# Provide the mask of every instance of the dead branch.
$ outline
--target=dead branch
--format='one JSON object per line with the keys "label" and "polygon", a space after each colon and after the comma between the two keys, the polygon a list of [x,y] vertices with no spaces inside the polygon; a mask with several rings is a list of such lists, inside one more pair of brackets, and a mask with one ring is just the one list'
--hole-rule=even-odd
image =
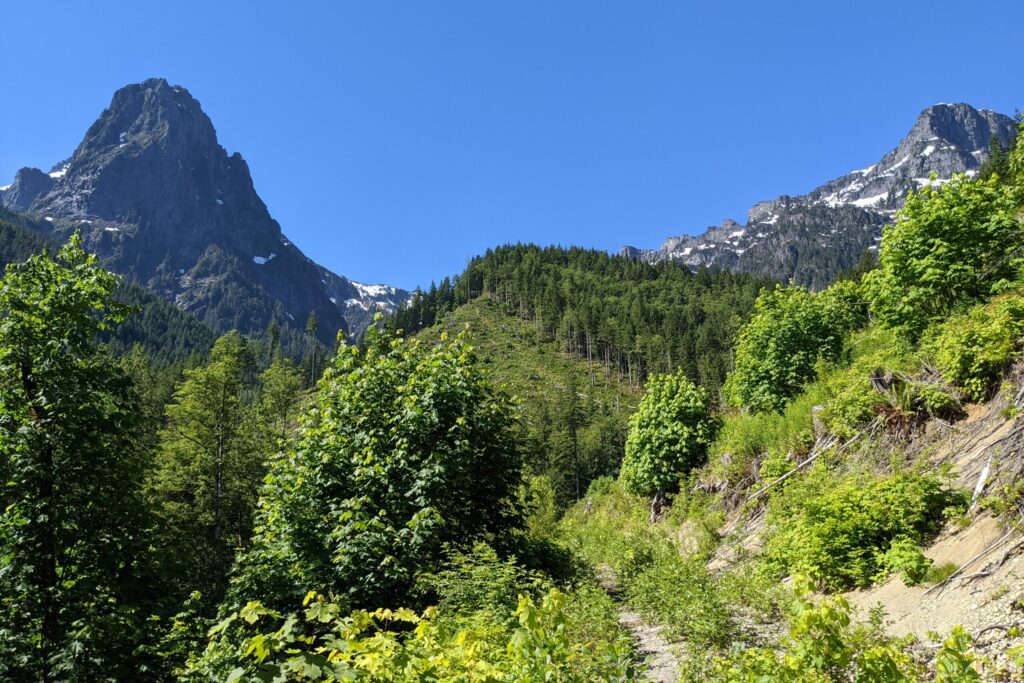
{"label": "dead branch", "polygon": [[[833,447],[838,439],[834,436],[825,440],[824,444],[815,447],[810,456],[791,470],[754,493],[748,496],[747,501],[752,500],[774,486],[784,481],[794,474],[813,462],[821,455]],[[867,433],[875,430],[880,422],[878,417],[867,426],[858,432],[841,446],[836,452],[836,454],[841,453]]]}
{"label": "dead branch", "polygon": [[933,586],[924,592],[924,596],[936,590],[941,591],[946,586],[954,580],[960,578],[965,569],[975,562],[988,554],[1008,540],[1017,529],[1019,524],[1013,527],[1002,536],[974,556],[970,559],[943,581]]}

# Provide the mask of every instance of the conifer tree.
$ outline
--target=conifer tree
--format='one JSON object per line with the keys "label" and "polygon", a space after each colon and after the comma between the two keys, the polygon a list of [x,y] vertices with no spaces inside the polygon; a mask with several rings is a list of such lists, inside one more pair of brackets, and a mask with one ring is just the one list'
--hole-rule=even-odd
{"label": "conifer tree", "polygon": [[314,386],[316,382],[317,372],[316,374],[318,355],[319,351],[317,339],[317,334],[319,327],[319,320],[315,312],[311,311],[306,323],[305,329],[309,340],[308,360],[310,368],[310,387]]}
{"label": "conifer tree", "polygon": [[166,409],[167,426],[162,432],[157,465],[151,487],[164,523],[165,541],[177,564],[175,570],[183,594],[199,589],[209,601],[217,601],[223,590],[235,550],[247,544],[259,486],[265,471],[265,454],[259,451],[252,411],[246,400],[246,376],[252,372],[253,360],[245,340],[236,332],[230,332],[216,341],[208,365],[188,370]]}

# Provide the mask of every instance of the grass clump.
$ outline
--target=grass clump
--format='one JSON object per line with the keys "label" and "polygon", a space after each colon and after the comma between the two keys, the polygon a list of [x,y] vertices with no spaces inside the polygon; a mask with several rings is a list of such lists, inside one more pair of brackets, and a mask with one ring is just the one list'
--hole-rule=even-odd
{"label": "grass clump", "polygon": [[722,646],[728,643],[734,631],[734,627],[728,605],[722,596],[717,583],[701,561],[666,555],[657,555],[650,558],[645,566],[631,575],[625,584],[627,600],[642,613],[651,617],[667,628],[671,638],[684,638],[692,644],[703,646]]}
{"label": "grass clump", "polygon": [[946,580],[951,576],[959,569],[959,565],[953,562],[947,562],[939,564],[933,564],[929,569],[924,579],[924,583],[931,584],[937,584]]}
{"label": "grass clump", "polygon": [[707,569],[705,563],[717,542],[712,529],[721,520],[720,513],[712,509],[708,495],[690,492],[678,495],[666,522],[650,525],[648,517],[648,501],[626,493],[620,483],[599,481],[592,486],[587,499],[570,510],[562,524],[565,536],[572,539],[577,550],[596,566],[606,565],[612,569],[624,599],[651,621],[665,626],[671,634],[702,646],[721,646],[727,644],[734,631],[732,610],[719,582]]}

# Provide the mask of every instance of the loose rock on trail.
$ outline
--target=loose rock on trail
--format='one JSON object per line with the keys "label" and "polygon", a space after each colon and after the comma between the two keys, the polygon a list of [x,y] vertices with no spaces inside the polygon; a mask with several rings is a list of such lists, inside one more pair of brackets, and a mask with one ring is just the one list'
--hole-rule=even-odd
{"label": "loose rock on trail", "polygon": [[[637,651],[644,662],[646,679],[654,683],[676,683],[679,666],[679,659],[672,644],[662,636],[661,627],[647,623],[639,614],[620,602],[617,612],[620,625],[631,633],[636,643]],[[605,564],[597,568],[600,586],[618,601],[619,593],[618,581],[613,569]]]}

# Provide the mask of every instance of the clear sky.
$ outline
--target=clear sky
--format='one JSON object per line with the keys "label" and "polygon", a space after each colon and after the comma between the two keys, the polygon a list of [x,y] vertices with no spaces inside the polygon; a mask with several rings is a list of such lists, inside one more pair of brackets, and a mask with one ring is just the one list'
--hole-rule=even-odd
{"label": "clear sky", "polygon": [[0,0],[0,184],[7,184],[21,165],[48,167],[69,155],[119,86],[159,75],[190,90],[213,120],[223,146],[247,158],[258,191],[291,239],[316,261],[352,279],[414,287],[462,270],[468,258],[495,244],[520,241],[581,245],[614,251],[624,244],[653,248],[672,234],[697,232],[728,217],[743,221],[751,203],[784,193],[799,194],[830,178],[874,162],[906,133],[920,110],[932,103],[961,101],[1011,114],[1024,105],[1023,2],[849,2],[515,1],[296,2]]}

